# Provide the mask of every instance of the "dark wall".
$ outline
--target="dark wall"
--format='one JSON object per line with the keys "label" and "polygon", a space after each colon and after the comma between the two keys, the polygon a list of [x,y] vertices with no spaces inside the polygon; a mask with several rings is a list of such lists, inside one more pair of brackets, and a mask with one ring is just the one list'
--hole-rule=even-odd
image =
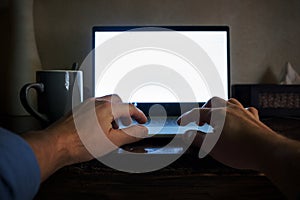
{"label": "dark wall", "polygon": [[[35,0],[33,6],[33,18],[36,43],[41,64],[44,69],[67,68],[75,61],[82,62],[91,49],[91,28],[95,25],[219,25],[227,24],[231,29],[231,43],[232,83],[245,83],[278,82],[281,77],[283,68],[289,60],[299,73],[300,71],[300,11],[300,1],[296,0],[204,0],[156,0],[152,1],[146,0]],[[17,42],[11,41],[12,37],[19,34],[12,33],[11,28],[16,22],[12,24],[9,5],[11,1],[17,3],[23,1],[15,0],[1,0],[0,5],[0,21],[1,25],[0,38],[1,46],[0,50],[1,60],[0,73],[1,113],[10,101],[18,98],[16,90],[13,98],[6,98],[11,78],[8,72],[12,70],[12,60],[24,63],[12,55],[13,49],[11,44]],[[16,79],[22,85],[23,76],[21,72]],[[23,55],[22,59],[27,60],[23,54],[17,55]],[[35,49],[35,44],[31,47]]]}
{"label": "dark wall", "polygon": [[[281,78],[282,69],[289,60],[300,73],[300,11],[300,1],[296,0],[194,0],[156,0],[152,1],[146,0],[39,0],[34,3],[34,16],[37,42],[41,60],[44,68],[57,68],[71,65],[75,61],[81,62],[91,49],[91,26],[96,25],[116,25],[121,24],[136,25],[150,25],[179,25],[228,24],[231,29],[231,41],[232,83],[258,83],[266,81],[275,82]],[[275,75],[268,78],[268,74]]]}

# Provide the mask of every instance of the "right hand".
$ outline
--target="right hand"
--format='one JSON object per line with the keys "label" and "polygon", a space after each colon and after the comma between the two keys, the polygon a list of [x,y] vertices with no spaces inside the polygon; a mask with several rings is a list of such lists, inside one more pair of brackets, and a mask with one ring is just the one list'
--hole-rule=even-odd
{"label": "right hand", "polygon": [[[202,108],[194,109],[186,113],[179,117],[178,124],[185,125],[191,122],[197,122],[200,126],[207,123],[213,126],[215,130],[220,128],[221,134],[216,144],[210,153],[211,156],[222,163],[235,168],[244,169],[262,170],[262,166],[266,161],[266,155],[273,151],[273,148],[276,148],[276,138],[280,139],[284,138],[273,131],[259,120],[258,111],[252,107],[245,109],[240,102],[235,99],[230,99],[226,101],[218,97],[214,97],[207,102]],[[203,132],[198,132],[193,143],[199,147],[201,147],[203,141],[206,136],[210,138],[209,134],[205,135]],[[215,121],[211,121],[212,112],[217,116]],[[225,121],[218,120],[225,118]]]}

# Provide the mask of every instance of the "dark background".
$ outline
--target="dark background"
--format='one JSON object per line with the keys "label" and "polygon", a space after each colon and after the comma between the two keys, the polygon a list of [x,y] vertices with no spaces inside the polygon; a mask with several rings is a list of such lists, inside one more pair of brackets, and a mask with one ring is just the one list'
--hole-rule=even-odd
{"label": "dark background", "polygon": [[23,1],[19,0],[1,0],[0,5],[0,42],[1,46],[0,51],[0,87],[1,101],[0,114],[19,115],[28,115],[18,103],[18,94],[20,87],[26,83],[34,80],[34,70],[39,69],[65,69],[71,66],[74,61],[81,63],[90,51],[92,44],[92,26],[100,25],[230,25],[231,33],[231,83],[280,83],[287,61],[291,62],[296,70],[300,72],[300,59],[299,55],[300,49],[300,1],[296,0],[191,0],[156,0],[152,1],[144,0],[34,0]]}

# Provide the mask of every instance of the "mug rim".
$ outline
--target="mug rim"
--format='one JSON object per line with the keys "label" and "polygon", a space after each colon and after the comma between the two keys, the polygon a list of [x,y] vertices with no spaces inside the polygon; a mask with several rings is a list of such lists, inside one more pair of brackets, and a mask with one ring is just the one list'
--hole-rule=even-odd
{"label": "mug rim", "polygon": [[80,70],[53,70],[49,69],[47,70],[37,70],[36,73],[51,72],[55,73],[56,72],[65,72],[63,73],[67,72],[76,73],[74,72],[79,73],[77,72],[82,73],[82,71]]}

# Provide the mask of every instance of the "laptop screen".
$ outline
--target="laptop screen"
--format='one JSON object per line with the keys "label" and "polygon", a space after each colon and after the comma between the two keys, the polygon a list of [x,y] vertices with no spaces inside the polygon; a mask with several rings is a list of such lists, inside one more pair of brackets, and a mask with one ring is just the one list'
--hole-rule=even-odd
{"label": "laptop screen", "polygon": [[[101,96],[118,93],[125,102],[154,103],[159,102],[163,103],[194,102],[205,102],[213,96],[219,96],[228,100],[229,92],[229,28],[225,26],[180,26],[174,27],[169,26],[156,29],[144,29],[140,30],[141,27],[93,27],[94,67],[94,96]],[[191,42],[192,49],[185,51],[201,58],[205,56],[206,61],[205,66],[201,63],[194,62],[180,51],[189,47],[184,46]],[[164,36],[169,33],[166,29],[174,30],[175,36]],[[146,40],[144,46],[133,45],[133,43],[143,43],[141,39]],[[178,35],[179,40],[174,39],[168,43],[167,39]],[[162,47],[154,38],[161,38]],[[208,68],[214,68],[215,71],[203,72]],[[222,92],[215,93],[216,89],[213,87],[218,87]],[[149,40],[153,40],[154,46],[149,45]],[[181,91],[189,91],[193,95],[186,94]],[[131,35],[123,36],[126,31],[128,35],[128,29]],[[165,48],[165,45],[171,48]],[[170,47],[169,43],[173,43]]]}

